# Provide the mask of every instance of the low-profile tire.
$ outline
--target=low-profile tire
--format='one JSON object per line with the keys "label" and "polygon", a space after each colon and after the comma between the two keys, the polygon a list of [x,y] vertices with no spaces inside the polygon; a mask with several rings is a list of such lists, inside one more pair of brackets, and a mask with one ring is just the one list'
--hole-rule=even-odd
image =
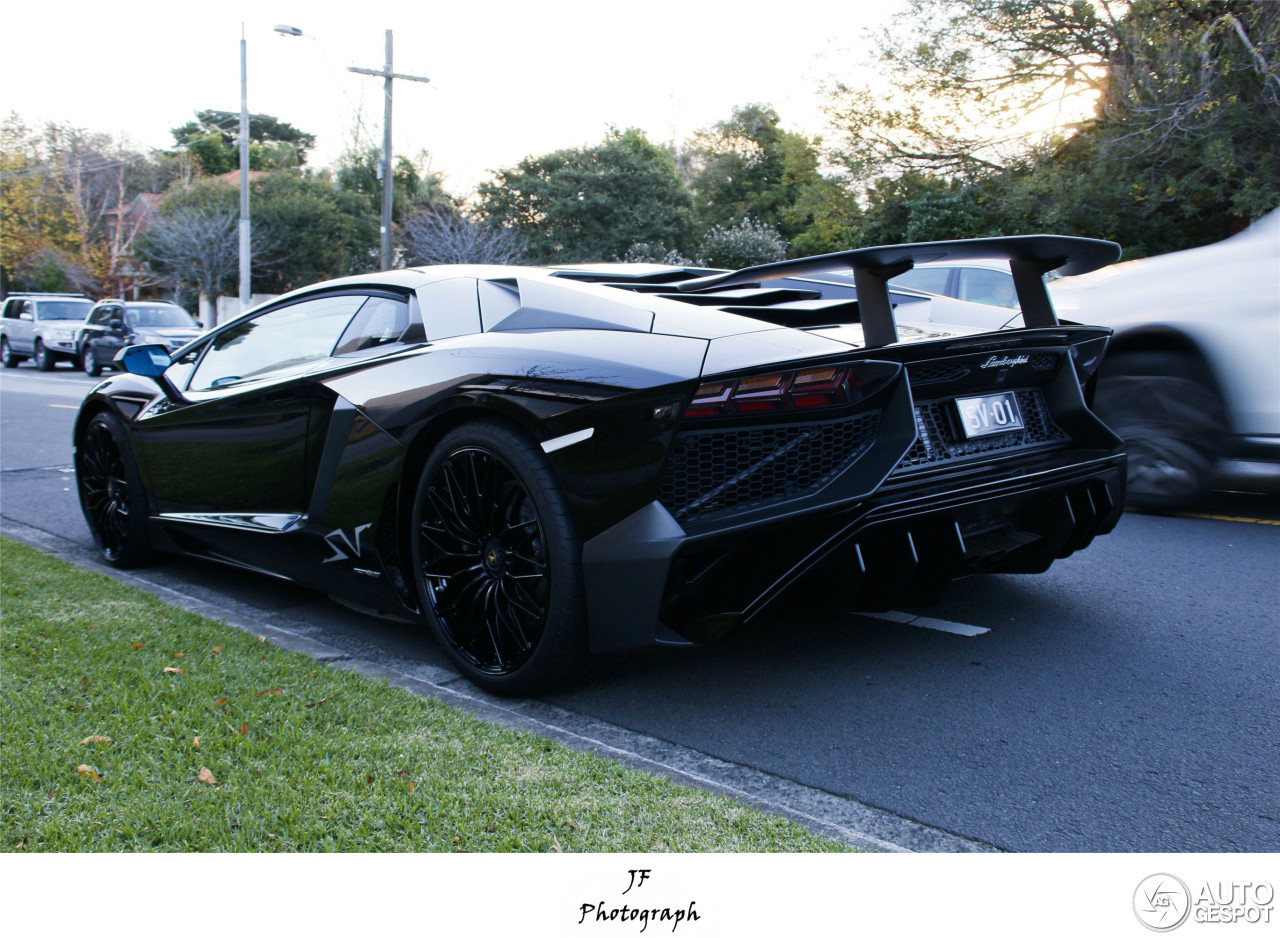
{"label": "low-profile tire", "polygon": [[23,356],[17,355],[12,349],[7,337],[0,337],[0,363],[5,368],[16,368],[23,359]]}
{"label": "low-profile tire", "polygon": [[75,463],[78,491],[83,512],[97,545],[108,563],[123,568],[138,566],[151,561],[152,553],[148,528],[148,500],[128,438],[120,419],[110,412],[101,412],[92,418],[77,442]]}
{"label": "low-profile tire", "polygon": [[465,676],[488,691],[505,695],[531,695],[561,687],[583,676],[589,664],[580,542],[574,534],[572,520],[552,469],[538,446],[517,430],[496,422],[478,421],[455,428],[442,438],[428,459],[416,487],[412,514],[411,553],[416,586],[427,624]]}
{"label": "low-profile tire", "polygon": [[46,372],[54,370],[56,363],[53,355],[48,350],[40,338],[35,339],[33,359],[37,370]]}
{"label": "low-profile tire", "polygon": [[81,365],[86,374],[91,377],[98,377],[102,372],[102,367],[97,360],[90,345],[86,342],[82,348],[81,357]]}
{"label": "low-profile tire", "polygon": [[1203,495],[1214,474],[1216,462],[1227,431],[1225,408],[1208,372],[1198,359],[1184,353],[1143,351],[1122,353],[1105,360],[1099,375],[1093,410],[1125,443],[1128,456],[1126,503],[1147,511],[1174,511],[1193,506]]}

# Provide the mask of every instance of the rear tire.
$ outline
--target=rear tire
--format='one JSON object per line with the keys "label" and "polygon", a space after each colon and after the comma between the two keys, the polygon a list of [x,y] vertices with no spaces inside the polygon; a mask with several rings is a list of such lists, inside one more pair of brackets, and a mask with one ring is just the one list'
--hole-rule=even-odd
{"label": "rear tire", "polygon": [[1227,431],[1225,408],[1204,365],[1195,357],[1177,352],[1124,352],[1103,361],[1094,401],[1094,412],[1125,441],[1128,457],[1127,504],[1148,511],[1173,511],[1190,507],[1203,495],[1214,474],[1217,458]]}
{"label": "rear tire", "polygon": [[46,372],[54,370],[56,363],[52,355],[46,348],[41,339],[37,338],[34,347],[34,360],[36,368],[40,371]]}
{"label": "rear tire", "polygon": [[7,337],[0,337],[0,363],[2,363],[4,368],[16,368],[23,359],[23,357],[16,354],[12,349]]}
{"label": "rear tire", "polygon": [[109,412],[101,412],[93,417],[77,442],[75,461],[78,491],[83,513],[104,559],[113,566],[124,568],[146,564],[152,556],[148,527],[148,501],[127,434],[119,418]]}
{"label": "rear tire", "polygon": [[496,422],[478,421],[454,429],[439,442],[423,469],[414,497],[411,532],[414,579],[428,626],[466,677],[488,691],[504,695],[530,695],[558,688],[582,676],[589,663],[580,543],[573,532],[572,520],[552,470],[540,448],[518,431]]}

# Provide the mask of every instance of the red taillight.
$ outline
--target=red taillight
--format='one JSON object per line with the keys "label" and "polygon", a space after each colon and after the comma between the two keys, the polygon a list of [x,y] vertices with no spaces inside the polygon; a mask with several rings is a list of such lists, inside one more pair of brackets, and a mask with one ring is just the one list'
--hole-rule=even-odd
{"label": "red taillight", "polygon": [[855,366],[829,366],[707,383],[699,387],[683,414],[687,418],[706,418],[829,406],[850,402],[869,389],[859,367]]}

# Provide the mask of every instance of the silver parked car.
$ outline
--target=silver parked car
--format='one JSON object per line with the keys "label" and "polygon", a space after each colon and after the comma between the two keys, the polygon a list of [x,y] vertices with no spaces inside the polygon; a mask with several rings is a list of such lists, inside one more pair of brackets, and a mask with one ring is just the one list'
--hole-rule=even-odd
{"label": "silver parked car", "polygon": [[79,294],[27,293],[9,294],[0,313],[0,360],[5,368],[12,368],[31,357],[40,371],[51,371],[59,360],[64,360],[78,366],[76,334],[93,304],[91,300]]}

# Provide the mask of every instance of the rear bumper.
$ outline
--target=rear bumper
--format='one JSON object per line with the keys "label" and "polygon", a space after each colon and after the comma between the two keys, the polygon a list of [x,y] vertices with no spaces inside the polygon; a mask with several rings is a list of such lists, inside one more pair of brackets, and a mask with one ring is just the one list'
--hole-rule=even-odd
{"label": "rear bumper", "polygon": [[1124,454],[1074,451],[999,466],[999,478],[972,476],[962,482],[944,476],[886,485],[870,496],[806,512],[691,536],[655,501],[586,543],[582,549],[593,652],[621,651],[659,643],[699,643],[712,640],[736,624],[782,602],[834,609],[887,609],[908,597],[913,604],[935,598],[952,579],[980,572],[1039,572],[1114,528],[1123,510],[1125,459]]}

